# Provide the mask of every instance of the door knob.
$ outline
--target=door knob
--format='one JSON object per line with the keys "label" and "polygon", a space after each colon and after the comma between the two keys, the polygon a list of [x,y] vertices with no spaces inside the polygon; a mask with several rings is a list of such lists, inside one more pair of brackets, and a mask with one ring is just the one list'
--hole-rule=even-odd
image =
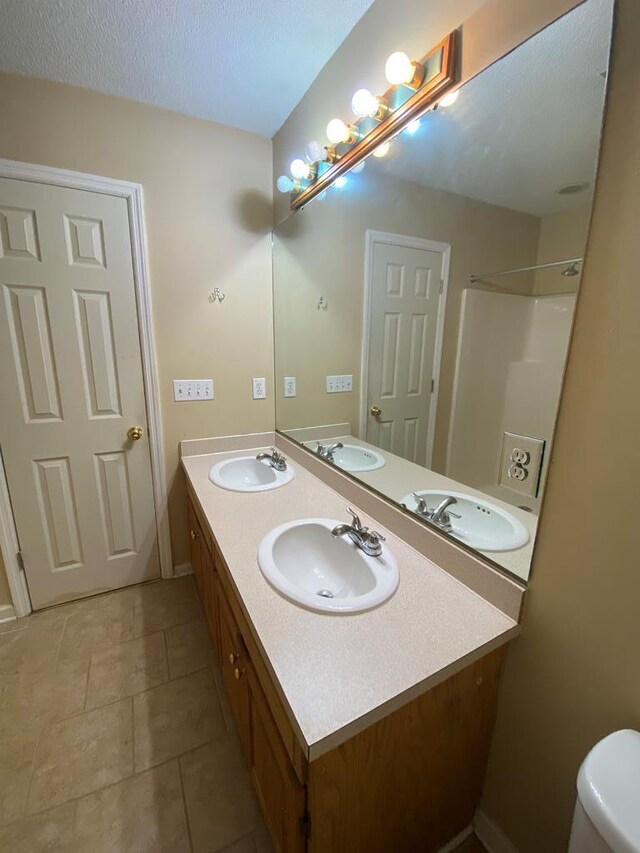
{"label": "door knob", "polygon": [[132,440],[138,440],[142,437],[143,433],[143,428],[140,426],[132,426],[127,432],[128,438]]}
{"label": "door knob", "polygon": [[382,410],[377,406],[376,405],[372,405],[370,409],[370,414],[374,417],[378,417],[382,414]]}

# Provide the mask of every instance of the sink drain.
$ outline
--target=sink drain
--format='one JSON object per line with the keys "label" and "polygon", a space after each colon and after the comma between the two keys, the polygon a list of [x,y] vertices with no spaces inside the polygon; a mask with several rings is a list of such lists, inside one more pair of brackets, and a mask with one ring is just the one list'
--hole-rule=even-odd
{"label": "sink drain", "polygon": [[322,589],[317,592],[317,595],[326,598],[333,598],[335,594],[331,591],[327,589]]}

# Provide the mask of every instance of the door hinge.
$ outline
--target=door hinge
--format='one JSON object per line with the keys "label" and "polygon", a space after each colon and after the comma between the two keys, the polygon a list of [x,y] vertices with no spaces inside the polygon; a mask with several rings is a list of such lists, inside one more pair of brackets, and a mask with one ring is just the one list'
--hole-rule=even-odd
{"label": "door hinge", "polygon": [[435,388],[435,381],[433,378],[431,381],[431,393],[433,393]]}
{"label": "door hinge", "polygon": [[300,831],[304,838],[308,839],[311,835],[311,818],[309,813],[305,812],[303,816],[300,819]]}
{"label": "door hinge", "polygon": [[19,550],[16,554],[16,560],[21,571],[24,571],[25,567],[24,566],[24,562],[22,554]]}

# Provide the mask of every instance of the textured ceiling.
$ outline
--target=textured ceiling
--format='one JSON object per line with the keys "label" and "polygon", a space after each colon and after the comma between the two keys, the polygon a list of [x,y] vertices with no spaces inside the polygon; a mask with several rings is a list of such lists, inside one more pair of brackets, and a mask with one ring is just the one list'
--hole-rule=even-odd
{"label": "textured ceiling", "polygon": [[[456,104],[428,114],[413,138],[405,134],[394,142],[385,160],[369,160],[372,167],[414,182],[540,216],[588,203],[595,173],[600,134],[611,28],[613,0],[588,0],[463,86]],[[589,181],[590,190],[574,195],[557,195],[560,186]]]}
{"label": "textured ceiling", "polygon": [[185,0],[1,0],[0,5],[0,69],[81,86],[249,130],[270,137],[277,131],[330,57],[371,4],[370,0]]}

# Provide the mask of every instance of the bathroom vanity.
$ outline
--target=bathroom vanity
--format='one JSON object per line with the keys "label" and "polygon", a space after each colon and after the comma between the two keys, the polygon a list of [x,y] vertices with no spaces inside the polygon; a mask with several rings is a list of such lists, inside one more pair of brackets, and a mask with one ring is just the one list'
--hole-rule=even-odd
{"label": "bathroom vanity", "polygon": [[191,555],[197,586],[222,673],[223,682],[258,797],[277,850],[283,853],[339,853],[437,850],[470,825],[480,794],[495,713],[500,668],[506,643],[519,631],[516,622],[429,561],[385,528],[379,528],[399,565],[400,581],[394,595],[378,607],[361,613],[335,614],[310,611],[280,595],[262,575],[256,559],[260,542],[271,529],[294,519],[320,516],[346,520],[346,499],[297,463],[294,480],[269,492],[243,493],[217,488],[208,478],[212,465],[243,453],[184,456],[189,498],[188,512]]}

